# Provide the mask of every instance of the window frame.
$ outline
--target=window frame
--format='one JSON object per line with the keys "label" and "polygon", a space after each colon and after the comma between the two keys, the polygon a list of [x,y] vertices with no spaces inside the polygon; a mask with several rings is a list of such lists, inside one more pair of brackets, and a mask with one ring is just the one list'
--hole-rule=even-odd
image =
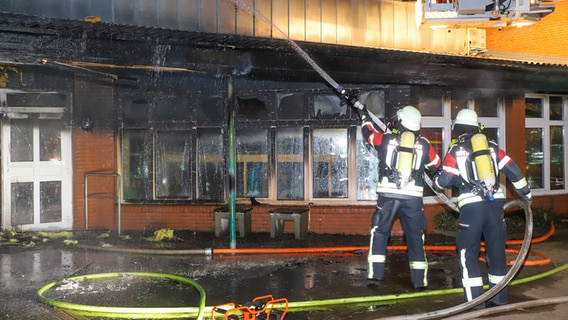
{"label": "window frame", "polygon": [[[542,99],[543,104],[542,117],[525,117],[525,127],[533,129],[542,129],[543,135],[542,139],[543,145],[543,167],[542,171],[543,179],[543,188],[531,188],[533,195],[549,195],[564,194],[568,193],[568,188],[566,184],[566,176],[568,172],[568,167],[567,163],[568,157],[565,147],[563,160],[564,178],[564,189],[551,189],[551,146],[550,139],[551,127],[561,127],[563,132],[563,141],[565,146],[566,141],[568,124],[567,117],[568,119],[568,96],[564,95],[548,94],[539,94],[529,93],[525,95],[525,99]],[[550,97],[562,97],[562,114],[564,119],[560,120],[550,120]]]}
{"label": "window frame", "polygon": [[[262,97],[270,116],[269,120],[236,117],[236,135],[241,130],[253,128],[267,129],[268,159],[268,196],[260,199],[268,203],[275,202],[283,204],[330,203],[344,205],[373,205],[377,200],[370,197],[358,198],[358,155],[357,134],[360,129],[358,116],[351,108],[347,108],[344,114],[336,115],[320,115],[315,113],[314,102],[316,95],[330,96],[329,90],[323,88],[311,90],[292,88],[287,90],[265,91],[267,90],[253,91],[247,90],[237,94],[236,97]],[[320,129],[344,129],[347,136],[347,196],[319,198],[314,196],[313,132]],[[154,189],[151,198],[140,200],[126,200],[126,202],[151,202],[170,203],[181,202],[185,203],[216,202],[221,201],[201,199],[198,186],[201,180],[199,176],[198,143],[199,130],[216,129],[224,130],[223,139],[223,154],[227,156],[228,148],[227,123],[222,124],[196,121],[197,116],[194,111],[188,118],[181,121],[156,121],[150,118],[144,127],[139,124],[122,125],[121,130],[121,153],[125,130],[150,130],[153,137],[153,166],[156,166],[155,135],[158,131],[191,131],[193,156],[190,160],[191,177],[190,198],[158,198]],[[276,142],[278,128],[295,127],[302,128],[303,150],[303,199],[279,199],[277,187],[278,175],[278,166]],[[444,90],[434,90],[439,96],[441,115],[422,117],[422,128],[440,128],[442,132],[442,160],[450,144],[451,138],[452,113],[456,113],[455,106],[452,110],[452,94],[459,94],[459,100],[465,103],[469,109],[475,109],[475,96],[472,90]],[[301,93],[305,118],[300,120],[278,119],[273,111],[277,109],[278,94],[286,95]],[[499,145],[505,148],[505,107],[504,98],[495,95],[497,109],[497,117],[480,117],[479,121],[488,128],[497,128],[499,132]],[[388,89],[377,87],[365,90],[378,93],[383,96],[383,104],[379,105],[378,111],[385,113],[384,97],[389,93]],[[440,202],[433,196],[424,196],[425,204],[435,204]],[[370,185],[368,193],[375,192],[376,185]],[[224,197],[223,201],[227,201],[228,190],[224,190]],[[436,101],[436,96],[429,95],[429,101]],[[156,188],[155,177],[152,177],[152,188]],[[217,98],[219,93],[211,93],[211,98]],[[122,163],[125,155],[121,155],[121,172],[123,172]],[[188,99],[190,104],[197,104],[193,99]],[[247,201],[247,198],[239,197],[239,201]],[[340,110],[335,107],[330,107],[330,110]],[[153,102],[148,102],[151,108]]]}
{"label": "window frame", "polygon": [[[449,91],[444,94],[442,105],[442,116],[422,116],[422,128],[431,128],[442,129],[442,146],[443,154],[439,154],[443,163],[445,155],[449,148],[451,141],[452,130],[451,130],[453,121],[452,116],[452,111],[457,114],[457,110],[452,110],[452,99],[451,97],[452,91]],[[496,97],[497,117],[478,117],[478,122],[486,128],[497,128],[499,133],[498,141],[496,141],[501,148],[506,150],[505,141],[505,105],[503,97]],[[424,204],[432,205],[441,203],[436,196],[424,196]],[[469,109],[475,110],[475,99],[469,98],[467,108]],[[446,190],[445,194],[454,201],[457,201],[457,196],[452,197],[452,193],[451,190]],[[465,91],[459,91],[459,93],[463,93]],[[424,186],[424,188],[429,188],[428,186]],[[471,97],[471,93],[468,93]]]}

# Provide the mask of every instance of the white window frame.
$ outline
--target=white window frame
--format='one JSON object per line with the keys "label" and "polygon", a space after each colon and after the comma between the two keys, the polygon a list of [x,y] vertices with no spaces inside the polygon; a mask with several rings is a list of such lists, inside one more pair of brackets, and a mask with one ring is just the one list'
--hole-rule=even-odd
{"label": "white window frame", "polygon": [[[452,126],[453,119],[451,117],[451,99],[446,96],[443,101],[443,105],[442,116],[422,116],[422,128],[442,128],[442,146],[443,154],[440,155],[442,162],[449,147],[451,142]],[[506,150],[505,141],[506,130],[505,125],[505,106],[503,98],[499,98],[497,105],[497,117],[479,117],[478,120],[480,124],[487,128],[498,128],[499,132],[498,143],[502,150]],[[440,204],[441,200],[434,196],[424,196],[424,204],[432,205],[435,204]],[[474,109],[475,105],[473,99],[468,104],[468,109]],[[447,190],[445,195],[449,196],[452,194]],[[457,196],[451,199],[457,202]],[[426,184],[423,188],[429,188]]]}
{"label": "white window frame", "polygon": [[[551,173],[550,162],[551,151],[550,136],[550,126],[563,127],[563,142],[566,143],[566,131],[568,127],[566,118],[568,114],[568,96],[564,95],[530,94],[525,94],[525,98],[542,99],[543,103],[542,117],[540,118],[525,117],[525,128],[538,128],[542,129],[543,133],[543,188],[531,188],[533,195],[540,195],[563,194],[568,193],[568,189],[566,183],[566,176],[568,173],[568,165],[567,167],[568,156],[565,148],[564,157],[564,172],[565,178],[564,189],[559,189],[551,190],[550,185],[551,180],[550,177]],[[550,96],[558,97],[562,97],[563,103],[562,110],[563,120],[549,120],[550,110]]]}

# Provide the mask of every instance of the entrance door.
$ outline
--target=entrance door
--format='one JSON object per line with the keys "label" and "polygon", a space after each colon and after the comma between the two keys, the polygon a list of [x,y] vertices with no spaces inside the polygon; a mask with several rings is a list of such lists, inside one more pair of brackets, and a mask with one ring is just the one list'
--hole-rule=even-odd
{"label": "entrance door", "polygon": [[6,229],[14,229],[24,231],[57,230],[71,229],[72,225],[71,154],[71,136],[70,131],[61,120],[53,119],[43,119],[39,116],[33,114],[25,119],[9,119],[2,122],[2,226]]}

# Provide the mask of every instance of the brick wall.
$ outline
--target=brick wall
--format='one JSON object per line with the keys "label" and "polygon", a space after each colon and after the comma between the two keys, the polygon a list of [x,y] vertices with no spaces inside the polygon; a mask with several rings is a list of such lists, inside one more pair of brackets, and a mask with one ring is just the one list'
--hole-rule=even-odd
{"label": "brick wall", "polygon": [[501,30],[494,28],[488,28],[486,35],[486,45],[488,50],[549,56],[568,57],[568,25],[567,21],[568,15],[568,2],[564,1],[558,1],[553,3],[556,5],[554,13],[550,14],[534,25],[522,28],[510,27],[506,27]]}
{"label": "brick wall", "polygon": [[[81,230],[85,228],[85,173],[117,173],[117,157],[115,116],[113,110],[113,90],[112,83],[96,83],[77,78],[75,82],[74,103],[74,121],[77,125],[73,129],[73,165],[74,169],[73,176],[73,208],[74,214],[73,229]],[[116,201],[111,198],[103,198],[116,195],[116,179],[112,177],[93,177],[88,178],[89,194],[93,196],[89,201],[89,228],[107,227],[116,227],[117,217]],[[94,122],[94,128],[90,132],[82,130],[78,125],[83,117],[89,116]]]}
{"label": "brick wall", "polygon": [[[152,231],[164,228],[169,228],[175,230],[189,230],[199,232],[214,232],[214,211],[221,205],[171,205],[130,204],[122,206],[122,230]],[[374,211],[374,206],[311,206],[309,232],[323,234],[349,234],[368,235],[370,230],[371,218]],[[252,216],[252,233],[270,233],[269,211],[276,207],[267,205],[253,207]],[[556,204],[565,202],[565,196],[559,196],[537,197],[533,203],[533,208],[542,208],[560,214],[568,214],[568,208]],[[110,212],[91,212],[90,221],[97,221],[101,223],[89,229],[117,230],[116,207],[113,216],[116,220],[101,219],[95,215],[102,214],[108,216]],[[443,210],[449,210],[439,205],[427,205],[424,210],[428,223],[427,234],[432,233],[436,226],[433,218]],[[395,237],[404,235],[398,217],[393,226],[392,233]],[[285,223],[285,233],[293,233],[293,223]],[[79,229],[83,229],[82,224]]]}
{"label": "brick wall", "polygon": [[[127,204],[122,206],[122,230],[135,230],[152,231],[164,228],[170,228],[174,230],[188,230],[200,232],[214,232],[214,211],[221,205],[175,205],[153,204]],[[376,206],[310,206],[310,215],[309,232],[321,234],[343,234],[362,235],[369,234],[371,226],[371,218]],[[269,212],[277,206],[264,205],[252,207],[252,233],[270,233],[270,223]],[[105,222],[104,224],[94,225],[91,229],[108,229],[117,230],[117,220],[100,219],[96,214],[110,215],[101,211],[93,211],[90,215],[89,221]],[[436,228],[433,219],[436,214],[443,210],[440,206],[426,206],[425,213],[429,222],[427,234]],[[398,217],[393,224],[392,234],[398,236],[404,235]],[[284,233],[294,233],[293,224],[286,222]],[[116,218],[116,211],[112,216]]]}

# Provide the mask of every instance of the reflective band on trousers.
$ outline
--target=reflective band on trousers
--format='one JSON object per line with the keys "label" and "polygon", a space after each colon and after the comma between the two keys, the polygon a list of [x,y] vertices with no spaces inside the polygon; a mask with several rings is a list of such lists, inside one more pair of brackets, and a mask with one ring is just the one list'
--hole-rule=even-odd
{"label": "reflective band on trousers", "polygon": [[483,286],[483,281],[482,277],[476,277],[474,278],[462,278],[462,285],[467,288]]}
{"label": "reflective band on trousers", "polygon": [[384,263],[386,260],[386,256],[384,255],[369,255],[368,258],[368,262],[379,263]]}
{"label": "reflective band on trousers", "polygon": [[459,253],[460,259],[460,264],[462,267],[462,285],[464,288],[464,292],[466,296],[467,301],[471,301],[473,298],[473,294],[471,288],[476,287],[483,286],[483,281],[481,277],[469,278],[469,271],[467,267],[465,255],[466,255],[466,249],[461,249]]}
{"label": "reflective band on trousers", "polygon": [[410,269],[422,270],[426,270],[428,267],[428,263],[425,261],[410,261],[409,263]]}
{"label": "reflective band on trousers", "polygon": [[489,283],[493,284],[497,284],[506,276],[498,276],[490,274],[488,274],[488,279]]}

